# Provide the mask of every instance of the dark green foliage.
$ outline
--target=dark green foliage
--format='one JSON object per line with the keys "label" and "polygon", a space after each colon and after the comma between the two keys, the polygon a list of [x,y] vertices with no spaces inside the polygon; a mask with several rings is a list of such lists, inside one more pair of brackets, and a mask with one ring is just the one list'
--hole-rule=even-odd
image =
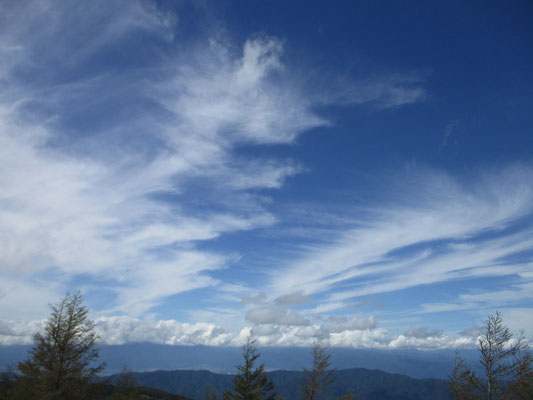
{"label": "dark green foliage", "polygon": [[236,366],[240,373],[236,375],[233,380],[234,389],[233,392],[228,391],[224,392],[224,400],[263,400],[261,399],[271,400],[276,399],[276,393],[271,393],[274,389],[274,385],[269,379],[264,370],[264,364],[261,364],[258,368],[253,367],[260,355],[254,346],[255,341],[249,338],[246,344],[243,348],[242,354],[244,361],[242,365]]}
{"label": "dark green foliage", "polygon": [[315,400],[327,393],[329,388],[334,382],[336,374],[336,370],[331,368],[330,355],[322,344],[322,337],[316,341],[316,342],[312,350],[313,362],[312,370],[304,369],[305,378],[302,384],[303,400]]}
{"label": "dark green foliage", "polygon": [[14,393],[15,384],[17,379],[17,376],[15,372],[15,368],[9,365],[0,375],[0,400],[6,400],[13,399]]}
{"label": "dark green foliage", "polygon": [[74,295],[67,294],[56,306],[51,306],[52,312],[45,326],[44,336],[39,333],[34,336],[34,345],[30,353],[30,359],[17,364],[21,375],[16,387],[16,395],[18,399],[82,400],[94,394],[90,393],[89,382],[96,377],[97,373],[103,369],[104,365],[92,366],[98,357],[98,352],[95,346],[98,338],[94,331],[94,323],[87,319],[88,310],[82,303],[82,296],[78,293]]}
{"label": "dark green foliage", "polygon": [[461,358],[457,357],[454,370],[450,378],[450,389],[455,399],[462,400],[469,400],[532,399],[533,395],[533,359],[524,338],[524,332],[520,334],[518,338],[514,338],[508,327],[504,325],[500,314],[497,312],[485,321],[485,331],[478,341],[480,373],[473,371]]}

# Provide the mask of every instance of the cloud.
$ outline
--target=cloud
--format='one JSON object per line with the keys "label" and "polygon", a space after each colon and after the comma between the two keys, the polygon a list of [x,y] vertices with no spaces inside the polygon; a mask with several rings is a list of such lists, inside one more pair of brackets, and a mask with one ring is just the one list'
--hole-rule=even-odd
{"label": "cloud", "polygon": [[102,339],[102,343],[114,345],[135,342],[148,342],[172,345],[206,345],[211,346],[230,345],[234,337],[221,328],[211,323],[181,323],[174,320],[161,320],[156,322],[146,321],[124,316],[125,317],[104,317],[98,318],[95,322],[95,330]]}
{"label": "cloud", "polygon": [[459,348],[474,348],[476,344],[476,339],[469,337],[462,337],[454,338],[446,335],[425,337],[421,338],[415,337],[409,337],[404,335],[400,335],[387,345],[391,348],[412,348],[421,350],[434,349]]}
{"label": "cloud", "polygon": [[299,291],[287,295],[281,296],[275,299],[274,304],[284,307],[289,307],[298,305],[309,304],[311,301],[310,297],[305,295],[304,291]]}
{"label": "cloud", "polygon": [[251,333],[253,337],[260,337],[267,336],[265,337],[279,336],[280,334],[280,327],[276,325],[256,325],[251,329]]}
{"label": "cloud", "polygon": [[329,316],[326,320],[324,324],[322,325],[322,329],[330,333],[340,333],[346,331],[371,330],[377,328],[377,321],[373,315],[365,316],[364,315],[358,317],[334,316]]}
{"label": "cloud", "polygon": [[530,344],[533,343],[533,322],[531,317],[533,314],[533,308],[525,306],[517,306],[513,307],[508,307],[501,309],[501,312],[505,325],[508,326],[515,335],[519,333],[520,331],[524,331],[528,340]]}
{"label": "cloud", "polygon": [[503,276],[512,276],[512,278],[508,278],[504,289],[496,290],[478,289],[459,294],[456,299],[447,303],[426,303],[421,305],[419,310],[414,311],[420,314],[429,313],[455,311],[460,310],[475,310],[486,309],[488,314],[497,308],[508,307],[532,299],[533,282],[531,279],[531,263],[523,264],[517,263],[513,265],[502,264],[492,267],[482,267],[469,272],[473,276],[484,273],[488,275]]}
{"label": "cloud", "polygon": [[255,324],[267,324],[286,325],[295,326],[308,325],[309,321],[298,314],[282,308],[266,306],[254,308],[248,311],[245,319]]}
{"label": "cloud", "polygon": [[[102,345],[118,345],[127,343],[144,342],[171,345],[238,346],[242,346],[251,334],[261,346],[312,346],[318,337],[322,337],[326,346],[332,346],[358,348],[414,348],[418,349],[453,348],[475,348],[477,337],[465,336],[452,336],[445,334],[415,337],[404,335],[395,335],[386,329],[377,327],[367,319],[366,327],[352,323],[345,324],[340,330],[331,320],[321,324],[312,323],[304,326],[275,324],[264,324],[246,327],[236,331],[228,330],[214,323],[199,322],[193,323],[180,322],[176,320],[162,320],[142,319],[125,316],[115,316],[113,317],[96,317],[95,322],[95,329]],[[45,321],[37,320],[28,321],[12,320],[0,320],[0,345],[32,344],[34,333],[43,331]],[[349,317],[345,322],[351,322]]]}
{"label": "cloud", "polygon": [[443,334],[443,332],[438,330],[428,330],[427,328],[419,326],[411,326],[404,335],[406,337],[411,338],[415,338],[420,339],[434,337],[441,337]]}
{"label": "cloud", "polygon": [[33,343],[33,335],[38,332],[41,332],[44,328],[44,321],[40,321],[32,320],[34,321],[8,320],[0,320],[0,345],[4,346],[25,344],[25,345]]}
{"label": "cloud", "polygon": [[248,295],[242,298],[241,302],[245,304],[250,304],[257,305],[264,304],[268,299],[267,295],[263,292],[261,292],[254,295]]}
{"label": "cloud", "polygon": [[[276,143],[289,144],[305,130],[328,123],[311,112],[312,102],[298,87],[283,84],[290,81],[290,71],[285,71],[281,58],[284,46],[277,39],[260,35],[244,42],[240,51],[220,38],[197,46],[170,59],[159,56],[158,47],[173,42],[177,18],[162,12],[151,2],[102,2],[73,7],[68,1],[7,4],[9,18],[0,33],[5,46],[1,48],[2,94],[0,98],[0,163],[9,167],[1,170],[0,252],[3,262],[2,305],[14,315],[25,311],[16,292],[29,285],[35,288],[34,298],[44,298],[43,304],[57,300],[81,275],[88,290],[96,286],[110,298],[106,312],[121,311],[138,316],[158,305],[167,296],[220,284],[211,272],[225,268],[236,257],[198,248],[198,242],[212,240],[227,232],[245,231],[274,224],[277,219],[264,207],[268,200],[257,190],[281,188],[286,178],[302,171],[296,161],[271,158],[250,159],[234,154],[234,147],[246,142],[255,145]],[[100,61],[113,48],[125,48],[127,38],[140,32],[148,36],[146,51],[154,51],[148,61],[137,60],[119,71]],[[39,280],[42,284],[29,284],[30,280]]]}
{"label": "cloud", "polygon": [[[237,60],[229,58],[226,47],[218,42],[209,49],[203,50],[192,61],[194,69],[190,64],[178,69],[169,88],[168,82],[156,92],[158,101],[164,105],[166,109],[177,117],[177,129],[198,133],[202,137],[195,137],[192,144],[214,152],[233,142],[272,143],[290,143],[303,131],[327,124],[325,120],[312,113],[310,100],[286,81],[278,81],[269,79],[270,74],[282,67],[281,60],[282,44],[274,38],[266,37],[259,37],[247,41],[244,45],[242,57]],[[169,142],[186,150],[191,138],[187,136],[173,137],[174,128],[168,127]]]}
{"label": "cloud", "polygon": [[533,235],[529,226],[510,230],[518,221],[531,215],[533,211],[533,170],[527,165],[517,164],[497,171],[480,173],[467,182],[458,181],[449,175],[434,171],[426,171],[397,189],[394,205],[385,205],[375,210],[366,208],[366,218],[359,217],[351,222],[355,227],[339,231],[336,239],[314,245],[307,245],[299,258],[272,272],[272,279],[266,291],[285,293],[300,289],[312,296],[343,286],[352,288],[331,293],[319,305],[325,310],[342,308],[352,299],[458,279],[522,274],[531,270],[528,264],[507,264],[503,260],[527,250]]}
{"label": "cloud", "polygon": [[345,301],[344,304],[346,307],[353,308],[357,309],[365,307],[370,307],[378,309],[382,309],[386,307],[386,305],[381,303],[373,296],[368,296],[370,297],[365,297],[354,302]]}
{"label": "cloud", "polygon": [[385,329],[379,328],[372,330],[359,330],[353,331],[347,330],[340,332],[331,334],[328,345],[342,347],[365,348],[387,348],[391,339],[391,334]]}
{"label": "cloud", "polygon": [[[284,63],[284,43],[277,38],[258,34],[236,44],[219,34],[190,39],[180,31],[179,16],[162,10],[154,1],[97,1],[77,5],[60,0],[6,2],[0,5],[0,164],[8,167],[0,170],[0,255],[3,261],[0,288],[5,317],[43,312],[44,306],[32,308],[16,293],[29,293],[42,304],[53,302],[71,287],[82,284],[88,292],[96,290],[107,299],[104,313],[122,312],[139,317],[161,304],[165,298],[188,291],[225,286],[219,273],[239,258],[238,254],[221,254],[203,244],[227,234],[271,226],[279,220],[269,206],[268,190],[282,188],[288,178],[306,170],[297,160],[272,156],[251,157],[238,150],[243,146],[290,145],[307,130],[331,124],[314,110],[323,100],[299,82],[298,73]],[[334,101],[356,104],[371,102],[389,108],[423,98],[419,78],[400,75],[365,83]],[[269,310],[272,321],[302,324],[307,320],[292,311],[268,309],[251,312],[251,319],[264,320]],[[279,307],[308,303],[310,298],[294,289],[277,293]]]}
{"label": "cloud", "polygon": [[[283,214],[274,192],[309,167],[269,149],[293,144],[307,131],[332,124],[316,111],[319,105],[368,104],[383,110],[426,100],[423,73],[399,73],[328,85],[328,90],[309,88],[286,60],[284,41],[267,35],[255,35],[235,44],[222,34],[191,39],[181,31],[179,17],[162,11],[154,1],[96,1],[74,6],[69,1],[47,0],[40,2],[5,2],[0,5],[0,160],[0,257],[0,318],[10,322],[15,316],[38,322],[52,304],[70,288],[80,286],[98,305],[100,333],[111,343],[140,340],[174,344],[236,344],[251,331],[266,343],[304,345],[322,333],[334,344],[387,347],[441,347],[470,341],[414,326],[398,337],[377,324],[376,316],[341,316],[319,319],[322,314],[368,305],[372,296],[448,282],[474,282],[470,289],[458,289],[444,299],[429,299],[409,312],[418,314],[505,306],[514,326],[531,314],[524,306],[533,292],[529,253],[533,236],[533,170],[529,164],[516,164],[475,172],[464,178],[419,166],[383,182],[390,201],[359,207],[341,203],[339,213],[301,207],[298,214]],[[283,223],[300,239],[291,243],[291,257],[278,261],[269,273],[255,265],[241,266],[239,254],[224,247],[240,233],[270,227],[269,237],[279,236]],[[141,317],[165,309],[165,300],[189,291],[210,292],[190,314],[198,322],[150,321]],[[3,342],[28,341],[14,321],[2,326]],[[443,144],[449,143],[454,124],[447,127]],[[242,328],[243,316],[255,326]],[[479,281],[492,282],[490,291]]]}
{"label": "cloud", "polygon": [[[18,2],[2,3],[2,38],[8,50],[17,51],[13,65],[24,63],[28,67],[45,66],[49,63],[66,67],[75,65],[96,52],[102,51],[139,30],[157,35],[168,41],[172,38],[172,29],[177,20],[172,15],[159,12],[150,2],[117,0],[112,2],[101,1],[75,6],[68,1],[60,0],[28,1],[24,0]],[[67,53],[71,57],[64,57]]]}
{"label": "cloud", "polygon": [[335,103],[356,104],[372,104],[383,109],[403,106],[419,102],[425,100],[427,94],[423,84],[425,79],[422,74],[410,73],[403,74],[395,73],[353,82],[347,82],[345,76],[342,82],[338,86],[335,94],[330,95],[328,100]]}
{"label": "cloud", "polygon": [[481,335],[483,331],[483,327],[481,326],[477,326],[479,327],[474,327],[468,328],[464,330],[459,333],[461,336],[476,337],[476,338],[480,335]]}

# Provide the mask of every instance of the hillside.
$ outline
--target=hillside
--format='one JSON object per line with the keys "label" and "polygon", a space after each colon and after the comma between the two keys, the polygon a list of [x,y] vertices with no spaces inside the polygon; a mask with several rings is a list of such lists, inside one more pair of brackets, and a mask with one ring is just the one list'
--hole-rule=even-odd
{"label": "hillside", "polygon": [[[137,387],[137,394],[144,400],[191,400],[190,398],[179,395],[166,392],[162,390],[150,387]],[[91,390],[91,399],[96,400],[107,400],[112,398],[117,399],[116,387],[104,382],[93,384]],[[0,381],[0,399],[13,399],[14,394],[13,393],[15,382],[8,382]]]}
{"label": "hillside", "polygon": [[[386,373],[382,371],[353,368],[338,371],[336,380],[330,391],[331,399],[335,398],[350,391],[356,395],[357,400],[416,400],[420,399],[449,400],[450,396],[446,382],[438,379],[414,379],[404,375]],[[162,371],[135,373],[134,376],[141,385],[160,389],[170,393],[178,393],[196,400],[202,400],[210,388],[220,395],[225,390],[232,389],[233,374],[219,374],[207,371],[179,370],[176,371]],[[300,398],[300,385],[303,378],[303,371],[280,371],[269,372],[270,377],[276,386],[276,391],[287,400]]]}

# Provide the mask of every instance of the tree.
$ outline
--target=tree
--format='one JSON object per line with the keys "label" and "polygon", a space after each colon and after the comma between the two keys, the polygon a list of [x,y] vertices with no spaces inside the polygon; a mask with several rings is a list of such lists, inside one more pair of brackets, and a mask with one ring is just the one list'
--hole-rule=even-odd
{"label": "tree", "polygon": [[136,379],[132,372],[126,367],[124,367],[119,375],[116,379],[114,383],[115,388],[113,394],[108,400],[136,400],[141,399],[141,392]]}
{"label": "tree", "polygon": [[352,392],[349,392],[345,394],[340,396],[339,399],[340,400],[355,400],[355,397]]}
{"label": "tree", "polygon": [[11,365],[7,365],[2,373],[0,373],[0,400],[5,400],[14,399],[13,394],[14,386],[17,380],[17,376],[15,372],[15,368]]}
{"label": "tree", "polygon": [[336,376],[336,369],[331,369],[331,364],[330,360],[331,356],[323,345],[323,339],[319,338],[315,343],[312,350],[313,362],[312,370],[304,369],[305,378],[302,384],[303,398],[305,400],[314,400],[319,398],[326,393],[331,385],[334,381]]}
{"label": "tree", "polygon": [[87,318],[88,310],[82,303],[82,297],[79,292],[74,295],[67,294],[57,305],[51,305],[51,314],[45,325],[44,334],[38,333],[34,336],[34,345],[30,353],[30,358],[18,364],[18,368],[21,374],[18,390],[18,398],[70,400],[80,400],[88,397],[89,382],[104,368],[105,364],[93,365],[98,357],[98,351],[95,347],[98,337],[94,331],[94,323]]}
{"label": "tree", "polygon": [[484,332],[478,340],[478,347],[480,355],[479,360],[481,375],[468,367],[464,361],[457,356],[453,373],[450,378],[450,387],[455,399],[466,400],[483,399],[487,400],[510,399],[533,399],[533,380],[532,357],[525,340],[524,331],[515,339],[509,329],[504,324],[500,313],[496,311],[496,314],[488,317],[484,324]]}
{"label": "tree", "polygon": [[454,400],[473,400],[482,399],[481,394],[476,392],[475,388],[479,386],[478,378],[467,366],[464,360],[456,353],[454,367],[449,384]]}
{"label": "tree", "polygon": [[228,391],[224,392],[224,400],[262,400],[260,399],[272,400],[276,400],[276,395],[273,391],[275,385],[269,380],[267,375],[264,370],[264,363],[254,369],[254,364],[260,356],[254,345],[255,341],[250,337],[247,342],[243,347],[243,357],[244,361],[243,365],[236,366],[240,373],[235,376],[233,380],[234,388],[234,393]]}
{"label": "tree", "polygon": [[217,400],[217,395],[215,389],[211,386],[210,386],[205,390],[204,400]]}

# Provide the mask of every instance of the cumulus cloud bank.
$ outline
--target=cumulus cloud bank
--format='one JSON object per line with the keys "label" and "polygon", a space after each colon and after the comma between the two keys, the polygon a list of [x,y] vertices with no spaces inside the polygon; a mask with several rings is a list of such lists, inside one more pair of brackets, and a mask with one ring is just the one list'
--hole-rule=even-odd
{"label": "cumulus cloud bank", "polygon": [[[473,348],[478,337],[453,336],[441,334],[424,336],[396,335],[386,329],[377,326],[375,318],[371,316],[333,318],[306,324],[305,326],[278,324],[261,324],[250,327],[244,327],[237,332],[228,330],[213,323],[185,323],[174,320],[146,320],[125,316],[119,317],[99,317],[95,319],[95,331],[100,336],[100,345],[115,345],[146,342],[169,345],[242,346],[250,335],[257,339],[258,344],[270,346],[312,346],[319,337],[323,339],[325,345],[356,348],[413,348],[420,349],[443,348]],[[44,330],[44,321],[4,321],[0,325],[0,345],[31,344],[34,333]],[[425,328],[416,328],[425,332]]]}

